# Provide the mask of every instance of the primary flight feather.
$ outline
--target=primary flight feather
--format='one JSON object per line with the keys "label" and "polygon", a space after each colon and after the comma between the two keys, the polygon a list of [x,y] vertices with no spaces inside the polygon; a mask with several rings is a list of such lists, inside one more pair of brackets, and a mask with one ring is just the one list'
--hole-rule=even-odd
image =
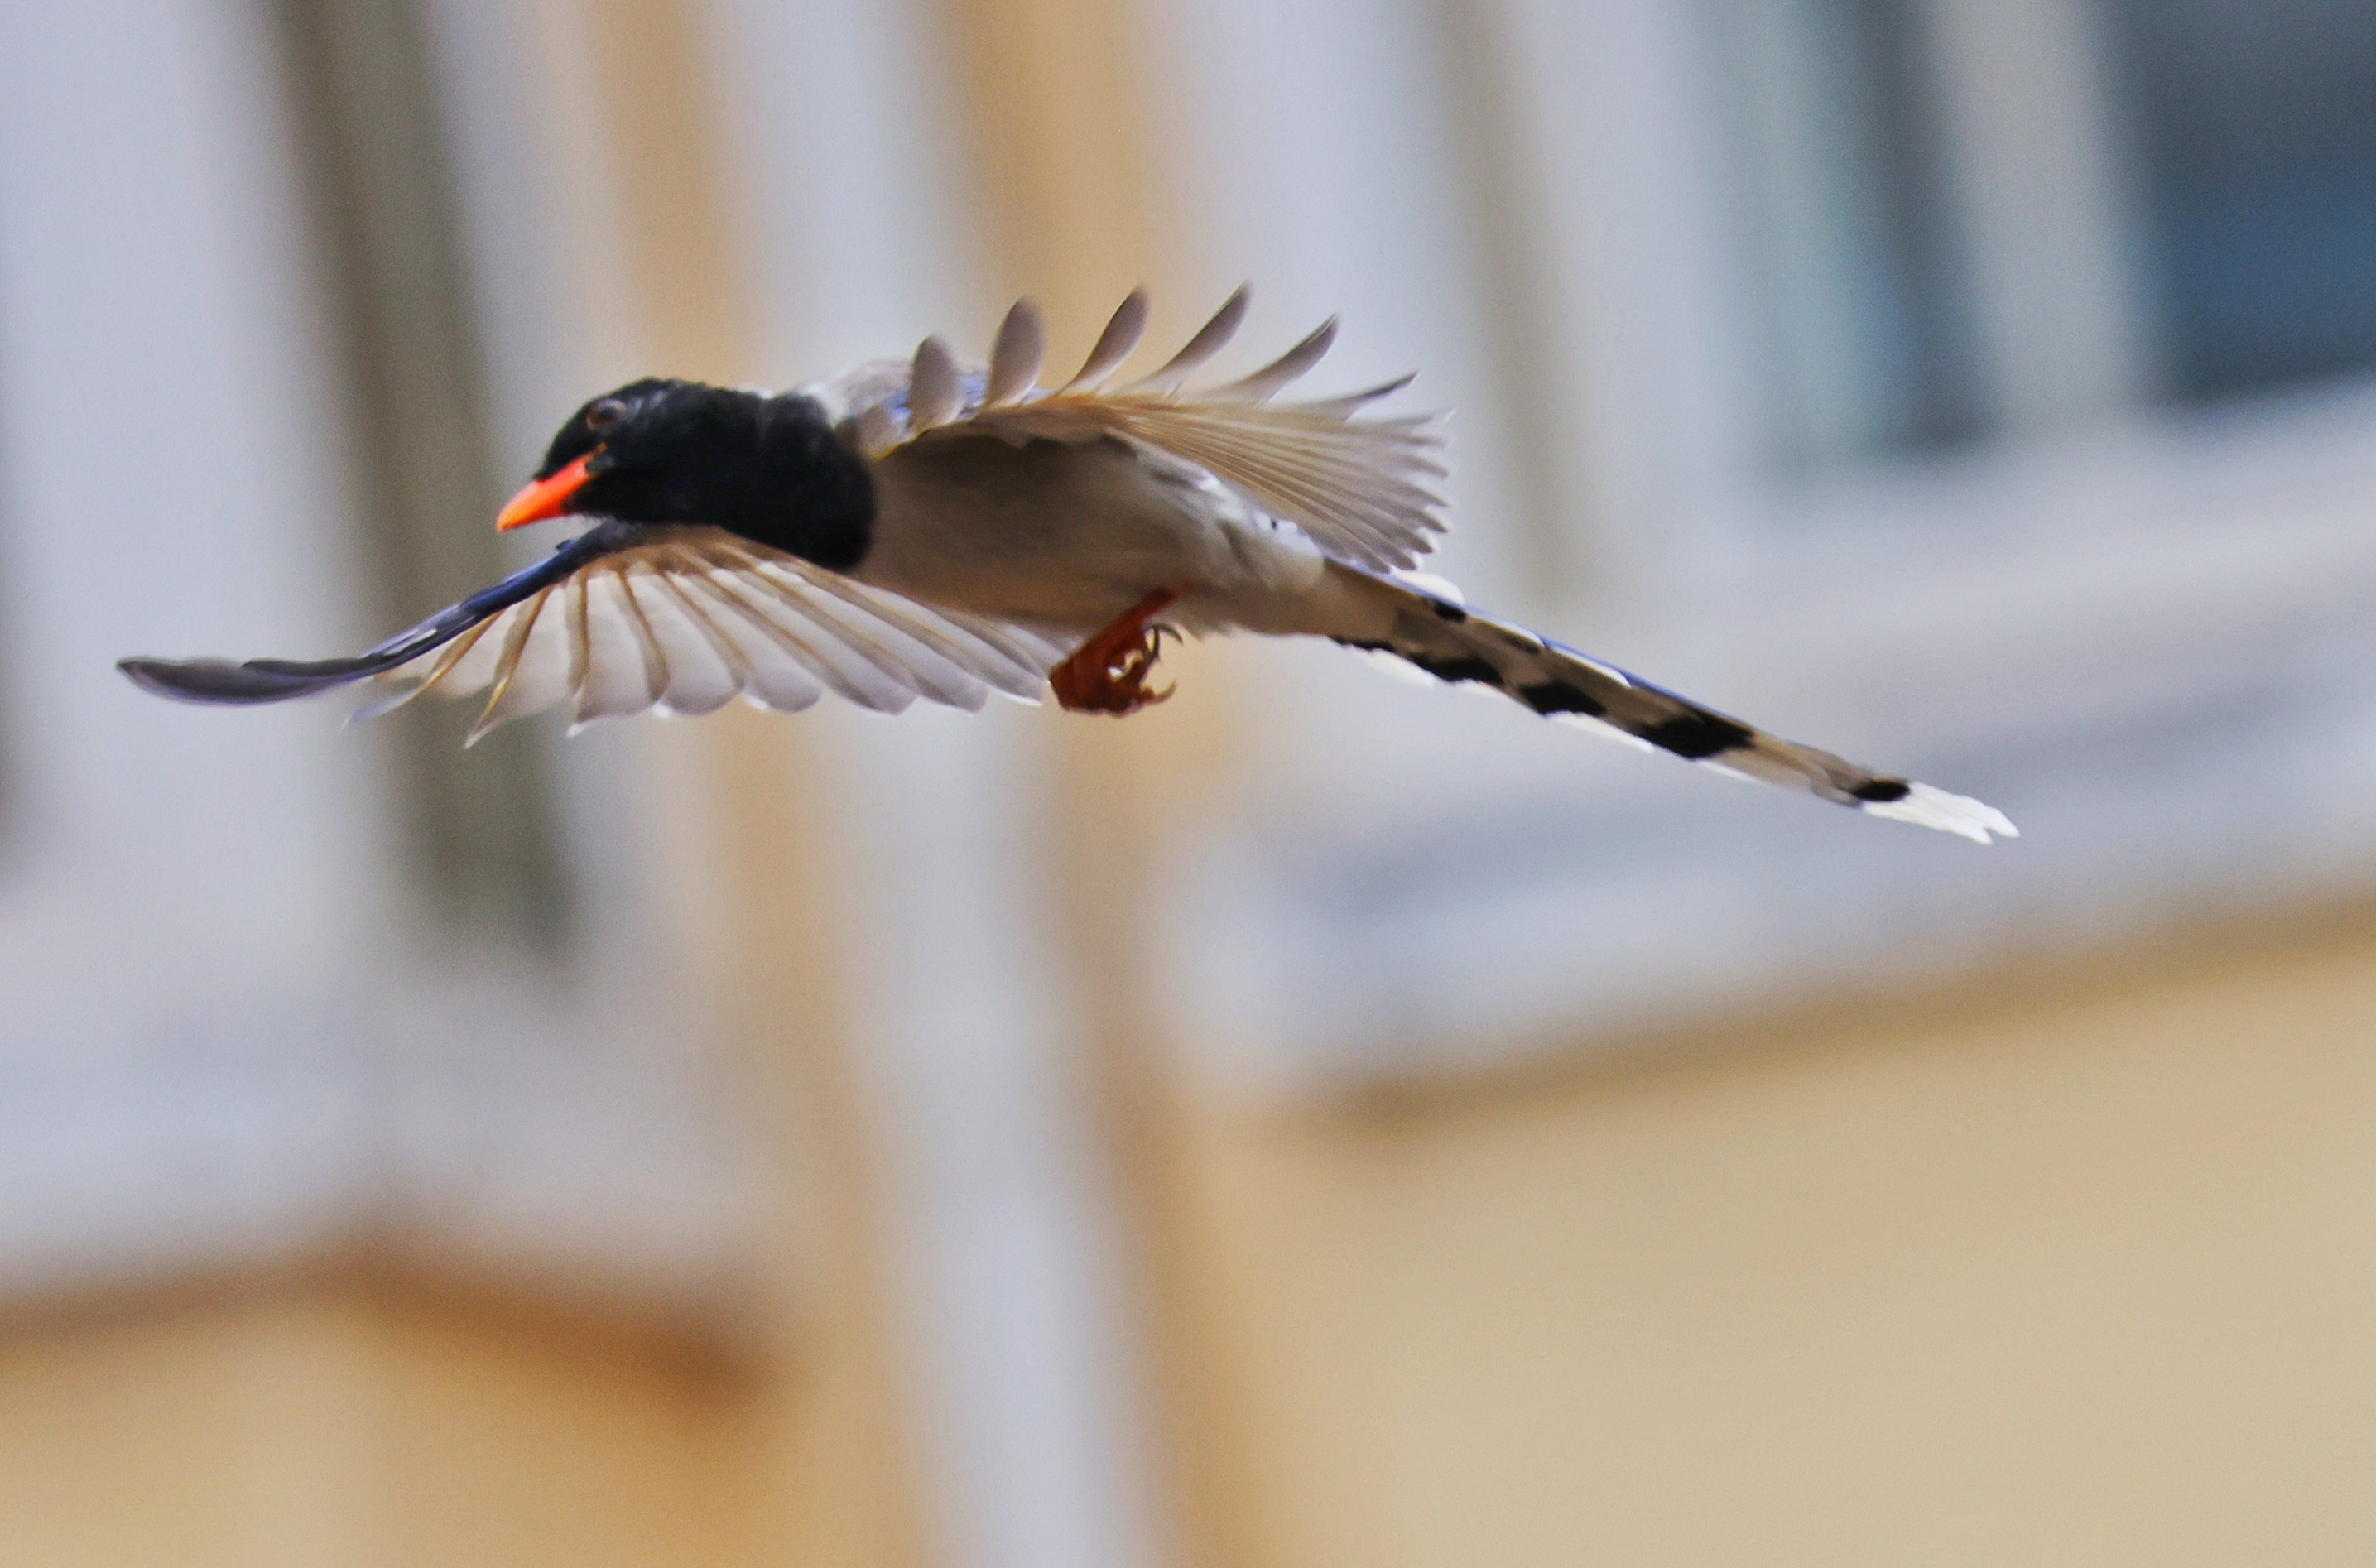
{"label": "primary flight feather", "polygon": [[536,475],[499,515],[499,529],[576,516],[591,525],[548,558],[354,658],[317,661],[125,659],[118,667],[146,690],[197,703],[261,704],[362,683],[369,713],[428,694],[486,696],[472,739],[496,724],[567,703],[576,723],[644,712],[703,713],[734,700],[795,712],[830,693],[868,708],[897,712],[918,698],[973,709],[995,691],[1029,701],[1051,689],[1066,709],[1122,716],[1162,699],[1146,685],[1163,632],[1317,636],[1403,661],[1441,680],[1487,685],[1536,712],[1864,811],[1987,842],[2015,828],[1993,807],[1772,736],[1403,576],[1443,532],[1441,430],[1434,417],[1375,417],[1366,410],[1410,378],[1319,401],[1275,400],[1328,351],[1333,319],[1264,369],[1218,387],[1187,387],[1244,319],[1242,288],[1178,353],[1147,377],[1107,389],[1146,331],[1145,294],[1125,299],[1076,375],[1042,389],[1045,330],[1028,300],[1007,314],[986,366],[961,364],[941,339],[779,397],[668,379],[642,379],[586,403],[559,431]]}

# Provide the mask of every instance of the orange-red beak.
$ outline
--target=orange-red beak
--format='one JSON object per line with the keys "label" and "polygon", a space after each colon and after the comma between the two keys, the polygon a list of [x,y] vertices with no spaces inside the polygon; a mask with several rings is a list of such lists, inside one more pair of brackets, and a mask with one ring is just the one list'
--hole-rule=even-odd
{"label": "orange-red beak", "polygon": [[588,466],[602,450],[581,456],[550,476],[526,484],[500,511],[496,524],[498,530],[507,530],[566,514],[575,493],[592,477]]}

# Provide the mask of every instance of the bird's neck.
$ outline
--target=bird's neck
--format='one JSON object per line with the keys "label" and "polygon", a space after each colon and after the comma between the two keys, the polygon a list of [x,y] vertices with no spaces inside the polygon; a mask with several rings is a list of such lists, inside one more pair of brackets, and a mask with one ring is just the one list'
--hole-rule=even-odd
{"label": "bird's neck", "polygon": [[872,539],[875,515],[873,486],[863,459],[838,439],[816,400],[796,393],[765,398],[753,396],[751,438],[707,474],[700,520],[833,570],[848,571],[862,561]]}

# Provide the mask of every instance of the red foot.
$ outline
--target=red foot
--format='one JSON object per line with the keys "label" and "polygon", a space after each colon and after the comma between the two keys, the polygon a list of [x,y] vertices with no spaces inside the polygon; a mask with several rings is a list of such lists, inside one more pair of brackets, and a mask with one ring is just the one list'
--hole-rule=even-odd
{"label": "red foot", "polygon": [[1170,698],[1173,688],[1149,693],[1144,684],[1157,659],[1164,628],[1150,624],[1151,619],[1181,597],[1177,590],[1158,590],[1146,596],[1126,613],[1091,637],[1049,674],[1060,706],[1066,710],[1124,716]]}

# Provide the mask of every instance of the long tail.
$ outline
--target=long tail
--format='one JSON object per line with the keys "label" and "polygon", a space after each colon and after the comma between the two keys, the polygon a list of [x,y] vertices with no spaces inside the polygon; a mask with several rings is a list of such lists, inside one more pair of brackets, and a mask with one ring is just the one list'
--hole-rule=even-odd
{"label": "long tail", "polygon": [[1346,646],[1393,656],[1444,682],[1472,682],[1496,689],[1540,716],[1601,731],[1634,744],[1804,792],[1875,815],[1958,835],[1985,845],[1996,835],[2017,837],[2017,829],[2002,813],[1976,800],[1860,766],[1832,754],[1775,737],[1518,626],[1477,613],[1454,600],[1352,565],[1332,561],[1322,590],[1312,601],[1322,624],[1309,628]]}

